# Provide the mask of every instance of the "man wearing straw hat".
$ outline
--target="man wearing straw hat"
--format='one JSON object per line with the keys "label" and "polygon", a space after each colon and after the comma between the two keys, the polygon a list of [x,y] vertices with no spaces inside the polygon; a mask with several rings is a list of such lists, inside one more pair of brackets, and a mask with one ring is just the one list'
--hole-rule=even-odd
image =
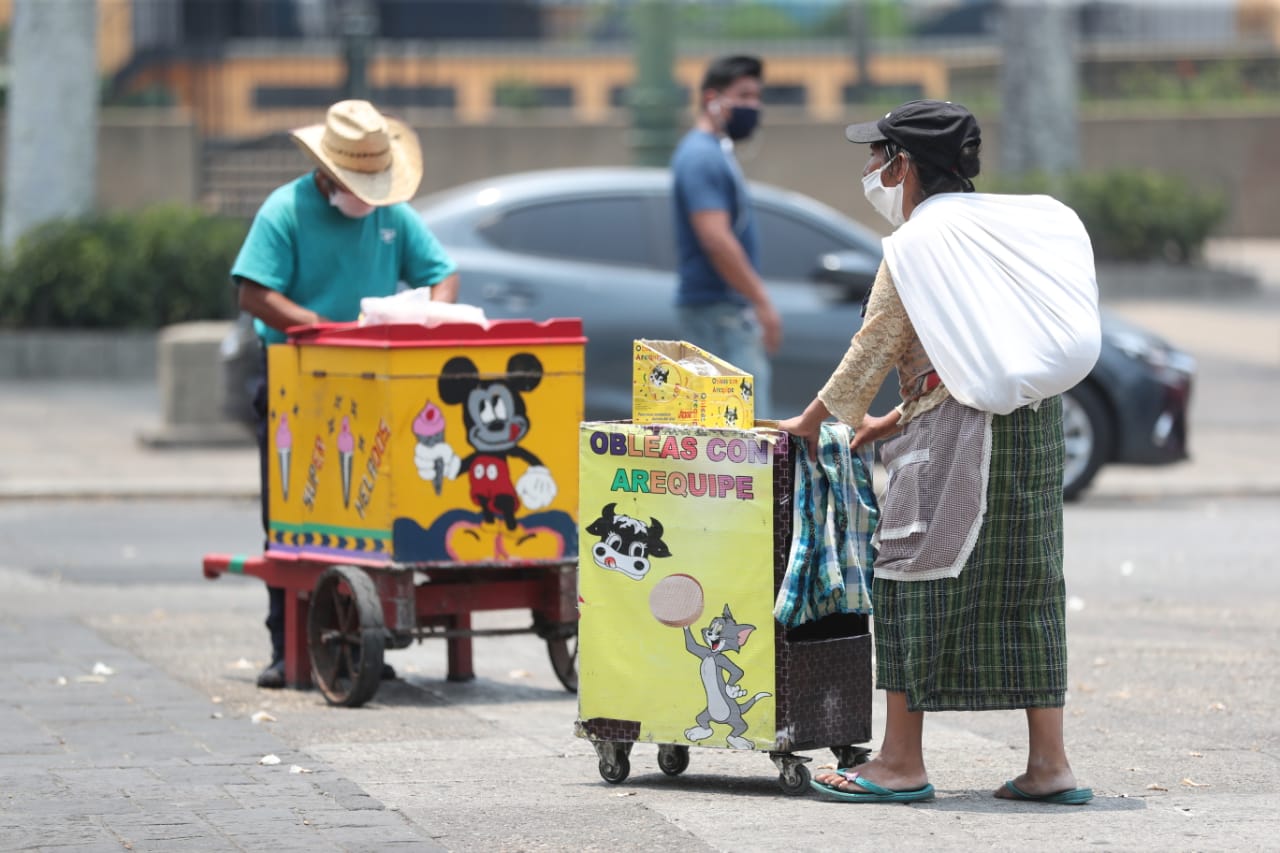
{"label": "man wearing straw hat", "polygon": [[[407,202],[416,194],[423,173],[418,136],[405,124],[385,116],[367,101],[347,100],[330,106],[324,123],[298,128],[290,136],[316,164],[315,170],[274,190],[259,209],[231,272],[239,290],[239,307],[255,318],[255,327],[264,346],[260,379],[254,399],[262,478],[262,519],[265,532],[268,522],[267,394],[265,346],[286,341],[286,328],[329,321],[355,321],[359,316],[361,298],[393,295],[402,281],[411,287],[430,287],[433,299],[454,302],[459,288],[455,265]],[[272,661],[257,678],[259,687],[284,687],[284,591],[269,587],[268,627],[273,647]]]}

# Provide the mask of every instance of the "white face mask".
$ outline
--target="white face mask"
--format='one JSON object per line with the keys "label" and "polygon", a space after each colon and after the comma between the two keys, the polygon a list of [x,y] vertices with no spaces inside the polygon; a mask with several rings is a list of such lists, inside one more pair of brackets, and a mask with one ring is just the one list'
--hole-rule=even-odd
{"label": "white face mask", "polygon": [[352,194],[343,190],[334,189],[329,196],[330,203],[348,218],[358,219],[366,217],[374,211],[375,207],[364,202]]}
{"label": "white face mask", "polygon": [[874,209],[896,228],[902,225],[906,220],[903,209],[905,181],[900,181],[895,187],[885,187],[880,176],[889,163],[887,163],[879,169],[863,177],[862,182],[865,196]]}

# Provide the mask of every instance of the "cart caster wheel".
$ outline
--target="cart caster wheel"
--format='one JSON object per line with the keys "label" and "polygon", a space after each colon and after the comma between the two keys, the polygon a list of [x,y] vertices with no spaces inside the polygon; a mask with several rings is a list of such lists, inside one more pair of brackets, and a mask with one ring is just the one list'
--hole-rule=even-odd
{"label": "cart caster wheel", "polygon": [[689,747],[681,745],[660,745],[658,749],[658,766],[664,774],[674,777],[684,772],[689,767]]}
{"label": "cart caster wheel", "polygon": [[548,639],[547,643],[549,656],[555,675],[567,691],[577,694],[578,690],[578,669],[577,662],[578,640],[576,629],[570,637]]}
{"label": "cart caster wheel", "polygon": [[630,769],[629,758],[619,750],[610,760],[601,759],[598,766],[601,777],[607,782],[614,784],[621,784],[629,775]]}
{"label": "cart caster wheel", "polygon": [[864,747],[850,746],[830,747],[837,760],[837,766],[841,768],[850,768],[867,763],[870,759],[871,749]]}
{"label": "cart caster wheel", "polygon": [[792,796],[800,796],[808,793],[810,789],[811,774],[805,764],[795,764],[785,769],[779,776],[779,784],[785,793]]}
{"label": "cart caster wheel", "polygon": [[332,566],[324,571],[316,583],[308,618],[308,639],[312,667],[316,682],[329,704],[356,708],[369,700],[377,691],[382,675],[386,635],[380,597],[372,580],[363,570],[349,566]]}

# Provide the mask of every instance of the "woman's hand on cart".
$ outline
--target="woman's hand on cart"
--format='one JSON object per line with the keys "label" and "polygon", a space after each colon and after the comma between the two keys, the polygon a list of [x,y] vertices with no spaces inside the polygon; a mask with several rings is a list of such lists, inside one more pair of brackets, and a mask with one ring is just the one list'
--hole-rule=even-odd
{"label": "woman's hand on cart", "polygon": [[865,415],[851,442],[851,447],[854,451],[866,443],[877,441],[887,437],[898,431],[899,427],[900,412],[897,408],[882,416]]}
{"label": "woman's hand on cart", "polygon": [[806,450],[811,461],[817,461],[817,449],[819,445],[821,425],[831,414],[820,399],[815,398],[804,411],[801,415],[779,421],[778,428],[798,438],[803,439]]}

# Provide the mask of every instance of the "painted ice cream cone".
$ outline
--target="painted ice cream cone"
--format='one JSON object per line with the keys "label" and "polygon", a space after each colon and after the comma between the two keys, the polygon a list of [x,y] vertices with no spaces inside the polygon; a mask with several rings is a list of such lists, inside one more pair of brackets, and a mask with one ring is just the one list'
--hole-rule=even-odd
{"label": "painted ice cream cone", "polygon": [[292,434],[288,422],[288,415],[281,413],[280,421],[276,434],[276,446],[281,478],[281,488],[283,500],[288,501],[290,480],[290,470],[292,443]]}
{"label": "painted ice cream cone", "polygon": [[341,470],[344,508],[349,506],[352,472],[355,443],[354,437],[350,431],[349,418],[344,416],[342,420],[341,429],[337,441]]}
{"label": "painted ice cream cone", "polygon": [[[444,431],[445,427],[443,413],[437,405],[429,401],[415,419],[412,428],[419,444],[425,447],[433,447],[444,440]],[[435,463],[435,473],[432,482],[436,495],[441,494],[444,476],[444,459],[436,458]]]}

